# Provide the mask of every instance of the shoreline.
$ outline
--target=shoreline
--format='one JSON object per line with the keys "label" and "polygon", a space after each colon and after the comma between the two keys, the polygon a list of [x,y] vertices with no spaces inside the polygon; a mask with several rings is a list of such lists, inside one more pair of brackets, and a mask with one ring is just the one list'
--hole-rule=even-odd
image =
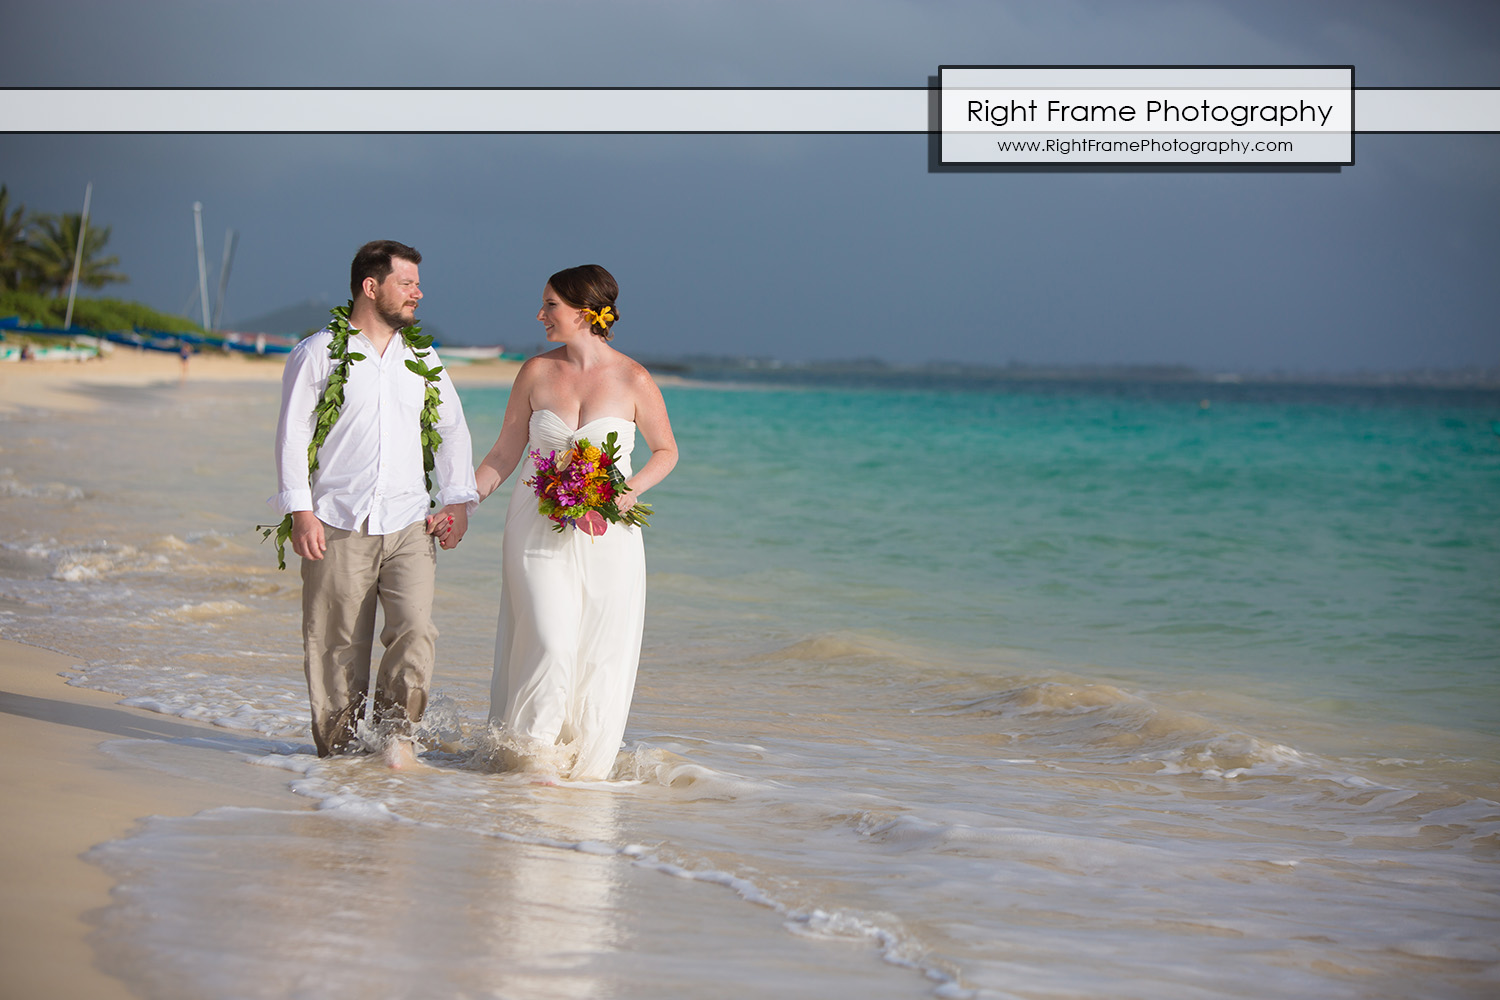
{"label": "shoreline", "polygon": [[284,810],[309,809],[313,804],[286,789],[285,773],[255,774],[253,769],[233,785],[166,771],[105,753],[100,746],[115,739],[166,742],[195,737],[223,737],[224,731],[213,726],[119,705],[117,695],[68,685],[58,674],[79,664],[77,658],[0,637],[0,710],[8,717],[0,733],[0,750],[9,764],[4,782],[10,807],[0,817],[0,860],[7,888],[0,898],[0,955],[7,986],[17,996],[86,996],[103,1000],[133,996],[123,982],[101,971],[88,939],[93,927],[89,914],[109,904],[115,880],[83,857],[93,846],[127,836],[138,821],[150,815],[188,815],[224,805],[255,806]]}

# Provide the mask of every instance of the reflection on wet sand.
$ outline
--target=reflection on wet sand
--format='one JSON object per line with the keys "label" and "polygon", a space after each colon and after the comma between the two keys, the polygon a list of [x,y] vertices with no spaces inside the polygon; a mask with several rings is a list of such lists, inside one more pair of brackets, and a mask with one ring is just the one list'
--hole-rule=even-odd
{"label": "reflection on wet sand", "polygon": [[[122,880],[114,905],[99,915],[95,941],[105,968],[153,997],[200,996],[420,995],[437,985],[462,994],[578,999],[607,993],[596,969],[600,956],[625,949],[629,944],[624,915],[616,904],[623,859],[522,843],[378,816],[352,820],[335,810],[313,813],[223,809],[183,819],[149,819],[137,836],[97,848],[93,858]],[[561,842],[616,840],[615,805],[609,796],[586,796],[575,802],[537,804],[536,826]],[[236,918],[202,921],[201,914],[227,911]]]}
{"label": "reflection on wet sand", "polygon": [[[545,998],[582,998],[609,995],[599,970],[601,956],[630,949],[629,914],[618,905],[626,863],[611,850],[608,855],[514,843],[509,849],[484,851],[477,856],[476,883],[488,886],[492,895],[483,908],[488,932],[483,939],[490,955],[505,972],[506,989],[518,996]],[[564,794],[530,804],[538,836],[561,843],[611,845],[619,842],[618,805],[612,794]]]}

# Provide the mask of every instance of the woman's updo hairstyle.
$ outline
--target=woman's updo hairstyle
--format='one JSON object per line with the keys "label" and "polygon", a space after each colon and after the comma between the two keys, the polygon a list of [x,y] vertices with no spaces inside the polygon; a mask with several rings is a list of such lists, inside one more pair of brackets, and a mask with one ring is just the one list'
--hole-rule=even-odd
{"label": "woman's updo hairstyle", "polygon": [[592,322],[590,331],[606,340],[611,338],[610,327],[620,318],[615,303],[619,290],[617,282],[605,268],[594,263],[564,269],[552,275],[547,283],[565,303],[572,307],[588,311]]}

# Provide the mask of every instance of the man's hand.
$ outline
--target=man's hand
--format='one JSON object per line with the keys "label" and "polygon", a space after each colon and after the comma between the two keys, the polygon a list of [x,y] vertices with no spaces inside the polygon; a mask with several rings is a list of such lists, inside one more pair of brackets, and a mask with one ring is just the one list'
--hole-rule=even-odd
{"label": "man's hand", "polygon": [[435,536],[444,550],[451,550],[458,545],[467,529],[467,504],[461,503],[445,506],[435,514],[427,517],[427,532]]}
{"label": "man's hand", "polygon": [[324,526],[312,511],[296,511],[292,513],[293,521],[291,540],[293,550],[299,557],[316,561],[322,559],[327,549]]}

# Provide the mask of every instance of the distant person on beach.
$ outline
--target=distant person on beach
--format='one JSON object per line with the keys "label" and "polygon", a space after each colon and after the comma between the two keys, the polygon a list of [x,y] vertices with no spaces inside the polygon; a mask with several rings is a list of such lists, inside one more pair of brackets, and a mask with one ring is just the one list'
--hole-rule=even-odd
{"label": "distant person on beach", "polygon": [[180,340],[179,354],[181,367],[180,372],[180,381],[185,380],[188,374],[189,364],[193,352],[189,343],[185,340]]}
{"label": "distant person on beach", "polygon": [[[642,637],[646,582],[642,528],[628,523],[606,524],[594,510],[567,524],[539,512],[537,491],[524,481],[539,471],[534,458],[568,454],[586,440],[593,449],[605,448],[612,434],[618,450],[613,462],[630,489],[613,500],[623,515],[673,470],[679,456],[662,394],[645,368],[610,345],[618,283],[603,267],[588,264],[558,272],[548,280],[538,316],[548,340],[561,346],[525,362],[515,378],[498,439],[475,473],[482,496],[492,494],[526,456],[530,457],[509,502],[503,539],[501,600],[489,720],[513,766],[550,770],[571,779],[608,779],[614,766],[632,700]],[[650,450],[649,461],[632,474],[631,455],[638,432]]]}
{"label": "distant person on beach", "polygon": [[[377,600],[384,610],[383,653],[376,678],[373,722],[390,766],[414,764],[413,729],[425,711],[435,656],[436,630],[431,621],[436,561],[434,533],[441,529],[443,549],[455,548],[466,531],[469,505],[479,502],[472,465],[471,441],[457,392],[446,372],[430,373],[440,365],[427,340],[412,328],[420,299],[419,252],[403,244],[382,239],[360,247],[351,266],[350,312],[296,346],[286,362],[276,448],[279,493],[268,502],[292,518],[291,547],[302,558],[304,652],[314,740],[320,757],[354,749],[368,690]],[[424,426],[430,423],[442,438],[431,457],[441,511],[429,516],[429,492],[424,473]],[[321,447],[315,442],[333,414]]]}

